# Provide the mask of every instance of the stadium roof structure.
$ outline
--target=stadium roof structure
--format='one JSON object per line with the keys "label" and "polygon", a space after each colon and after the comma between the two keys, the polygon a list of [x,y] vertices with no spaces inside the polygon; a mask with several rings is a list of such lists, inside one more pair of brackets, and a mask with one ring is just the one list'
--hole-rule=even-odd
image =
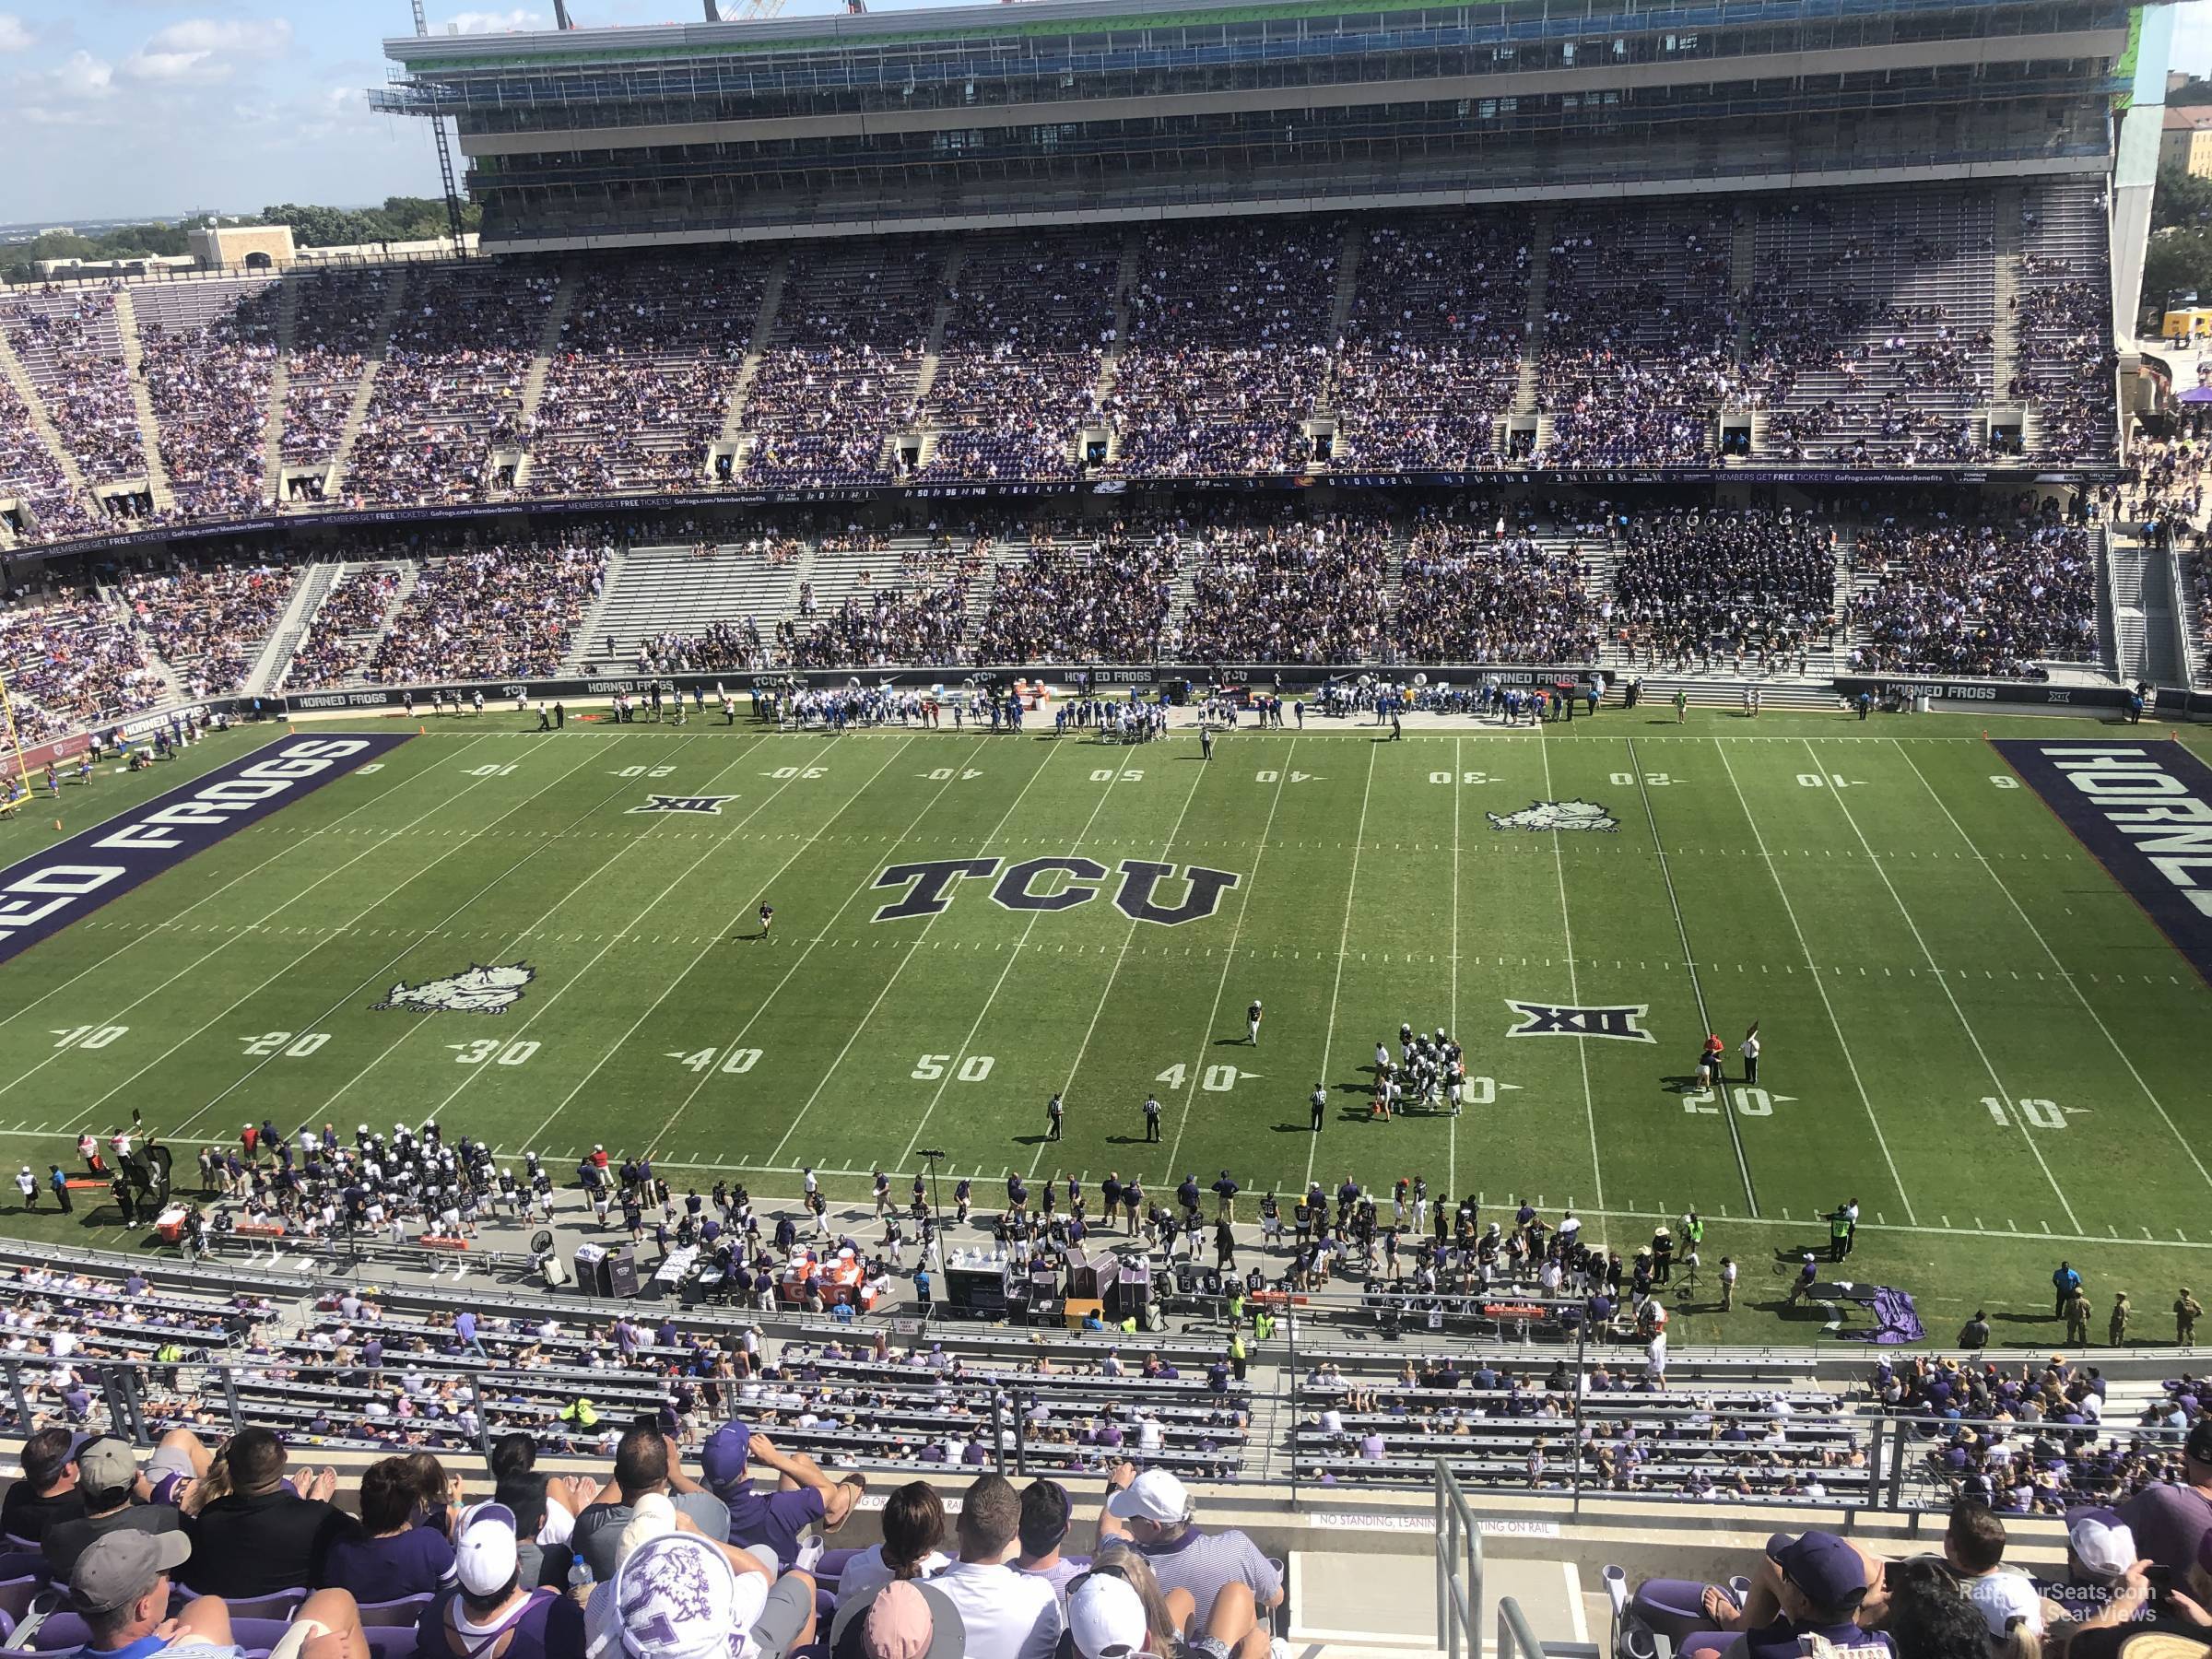
{"label": "stadium roof structure", "polygon": [[[2166,9],[2111,0],[1725,0],[1651,9],[1619,0],[1353,5],[1327,0],[1033,0],[936,10],[389,40],[390,82],[371,96],[381,110],[454,121],[490,250],[524,251],[1365,207],[2111,172],[2115,107],[2162,99]],[[2148,55],[2161,76],[2147,100]]]}

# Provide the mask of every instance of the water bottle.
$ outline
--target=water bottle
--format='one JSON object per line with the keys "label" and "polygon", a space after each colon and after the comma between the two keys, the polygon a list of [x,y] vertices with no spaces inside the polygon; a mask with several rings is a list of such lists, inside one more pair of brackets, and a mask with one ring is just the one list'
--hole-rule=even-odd
{"label": "water bottle", "polygon": [[577,1592],[580,1596],[588,1596],[594,1582],[594,1574],[588,1561],[578,1552],[573,1556],[568,1577],[568,1584],[572,1592]]}

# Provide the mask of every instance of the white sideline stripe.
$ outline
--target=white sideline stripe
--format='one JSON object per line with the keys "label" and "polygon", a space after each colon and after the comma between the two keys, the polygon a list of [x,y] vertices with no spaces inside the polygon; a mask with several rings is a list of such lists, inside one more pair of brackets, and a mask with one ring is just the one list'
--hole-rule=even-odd
{"label": "white sideline stripe", "polygon": [[[1588,1062],[1588,1039],[1577,1039],[1574,1044],[1581,1071],[1590,1148],[1598,1208],[1605,1206],[1602,1164]],[[1552,844],[1561,912],[1571,998],[1580,1006],[1579,977],[1576,970],[1568,892],[1564,878],[1563,853],[1557,832],[1553,832]],[[1539,748],[1544,769],[1544,792],[1547,798],[1556,798],[1547,740]]]}
{"label": "white sideline stripe", "polygon": [[[641,922],[700,865],[725,846],[728,839],[755,816],[765,810],[803,775],[803,767],[723,835],[716,838],[636,913]],[[595,953],[547,997],[534,1006],[518,1030],[524,1034],[569,992],[579,984],[615,946],[629,935],[627,930],[609,935]],[[546,914],[550,916],[610,865],[653,836],[668,821],[670,815],[662,815],[641,834],[634,835],[624,848],[570,889]],[[441,1100],[435,1116],[441,1116],[471,1083],[489,1068],[480,1064],[466,1070],[463,1078]],[[709,785],[718,782],[731,768],[750,759],[758,750],[757,745],[740,751],[709,776]],[[517,937],[525,937],[542,924],[545,916]],[[835,742],[821,751],[819,759],[827,759]],[[691,739],[688,738],[679,747],[688,747]]]}
{"label": "white sideline stripe", "polygon": [[[1844,790],[1831,789],[1821,792],[1834,799],[1877,870],[1931,968],[1935,960],[1913,918],[1872,849],[1844,798]],[[2000,1096],[2008,1101],[2015,1098],[2004,1083],[1953,992],[1947,977],[1938,976],[1940,988]],[[2080,1224],[2033,1135],[2015,1116],[2016,1126],[2057,1197],[2070,1225],[2079,1231]],[[1824,767],[1808,738],[1802,743],[1818,771]]]}
{"label": "white sideline stripe", "polygon": [[[1109,974],[1104,989],[1100,992],[1094,1011],[1063,1088],[1063,1095],[1073,1091],[1075,1080],[1123,964],[1132,948],[1140,923],[1132,919]],[[1199,785],[1211,763],[1202,759],[1191,787],[1164,844],[1158,862],[1168,863]],[[1038,1143],[1027,1178],[1033,1180],[1042,1159],[1044,1141]],[[1194,1074],[1191,1085],[1195,1087]]]}
{"label": "white sideline stripe", "polygon": [[1267,816],[1254,855],[1253,868],[1240,899],[1237,916],[1225,952],[1214,998],[1200,1040],[1201,1045],[1186,1082],[1187,1091],[1168,1156],[1168,1167],[1171,1171],[1179,1161],[1181,1143],[1198,1088],[1198,1078],[1204,1066],[1229,977],[1234,964],[1243,920],[1257,882],[1272,827],[1300,738],[1294,735],[1279,769]]}
{"label": "white sideline stripe", "polygon": [[[1760,853],[1762,861],[1783,903],[1800,950],[1819,994],[1830,1024],[1863,1105],[1910,1224],[1916,1224],[1916,1216],[1886,1139],[1826,987],[1826,983],[1799,924],[1775,863],[1766,853],[1763,834],[1736,778],[1724,748],[1715,747]],[[1929,966],[1939,980],[1943,976],[1931,960]]]}
{"label": "white sideline stripe", "polygon": [[[691,972],[719,940],[723,933],[744,916],[745,911],[759,903],[773,882],[814,844],[816,838],[809,838],[786,859],[762,884],[759,891],[725,924],[711,934],[682,971],[665,983],[618,1040],[606,1050],[534,1131],[524,1144],[526,1147],[534,1143],[604,1068],[634,1037],[636,1033],[661,1005]],[[824,823],[825,830],[863,796],[887,768],[900,758],[912,741],[911,736],[908,742],[892,750],[882,764],[863,783]],[[648,1155],[672,1129],[677,1118],[702,1087],[711,1072],[702,1075],[657,1136],[647,1144]],[[727,1046],[734,1049],[751,1028],[752,1022],[804,959],[806,952],[803,953],[767,998],[763,998],[736,1038]]]}
{"label": "white sideline stripe", "polygon": [[[911,1161],[914,1147],[918,1145],[927,1123],[957,1074],[958,1066],[965,1061],[974,1039],[996,997],[1015,967],[1021,960],[1021,953],[1037,922],[1044,912],[1037,912],[1031,913],[1015,947],[1007,956],[1006,962],[953,1057],[924,1112],[916,1124],[913,1133],[895,1167],[905,1168]],[[1113,774],[1099,795],[1072,850],[1077,852],[1088,841],[1090,829],[1116,787],[1126,774],[1126,750],[1124,759],[1114,763]],[[1044,768],[1041,764],[1020,793],[1026,794],[1029,785]],[[902,971],[914,953],[910,952],[908,957],[901,959],[898,968]],[[814,1095],[810,1095],[806,1105],[810,1106],[822,1087],[818,1085]],[[872,1018],[877,1005],[872,1005],[868,1015]],[[839,1063],[842,1061],[845,1051],[841,1049]],[[1006,817],[1010,819],[1014,808],[1010,806]],[[822,1083],[826,1085],[830,1074],[825,1074]],[[888,991],[891,982],[887,981],[885,991]],[[883,997],[879,994],[876,1004],[880,1005]],[[992,839],[995,840],[998,830],[994,829]],[[856,1028],[854,1034],[856,1040],[861,1028]],[[1018,805],[1021,796],[1018,795],[1015,805]],[[852,1046],[852,1040],[848,1040],[847,1050]],[[1048,755],[1045,764],[1049,764],[1052,757]],[[1001,819],[1001,830],[1007,819]],[[862,1028],[867,1023],[867,1018],[863,1019]],[[936,917],[933,915],[929,920],[934,923]],[[781,1141],[776,1151],[781,1152]],[[893,981],[898,977],[895,970]]]}
{"label": "white sideline stripe", "polygon": [[[354,925],[393,896],[388,892],[327,934],[317,933],[316,940],[253,988],[233,1001],[85,1107],[87,1115],[163,1062],[276,982],[335,934]],[[297,893],[290,896],[253,923],[241,926],[164,980],[111,1015],[105,1022],[111,1024],[186,976],[193,973],[217,955],[251,935],[294,903],[305,899],[322,885],[382,848],[389,838],[380,835],[372,843],[348,860],[333,867]],[[395,833],[404,832],[491,780],[484,776],[434,804]],[[0,1086],[0,1095],[70,1050],[57,1050]],[[451,854],[450,851],[425,867],[425,871]],[[141,935],[141,938],[155,936],[156,929]]]}
{"label": "white sideline stripe", "polygon": [[2212,1185],[2212,1176],[2189,1142],[2088,1000],[2071,973],[2064,971],[2051,945],[2029,916],[1999,873],[1965,831],[1929,781],[1900,745],[1891,740],[1961,840],[1970,847],[2055,969],[2060,968],[2060,978],[2073,993],[2144,1095],[2175,1137],[2201,1177]]}
{"label": "white sideline stripe", "polygon": [[[410,934],[399,950],[311,1019],[310,1029],[345,1006],[355,996],[381,981],[382,975],[419,947],[424,938],[438,934],[449,923],[535,856],[540,848],[533,848],[499,873],[428,928]],[[280,1053],[265,1057],[218,1093],[168,1135],[177,1137],[280,1056]],[[581,759],[500,816],[501,819],[524,808],[597,757],[587,752]],[[581,822],[597,810],[620,789],[607,791],[571,822]],[[447,853],[415,873],[395,893],[443,861]],[[388,893],[360,914],[367,914],[394,895]],[[457,852],[471,843],[464,841],[452,851]]]}
{"label": "white sideline stripe", "polygon": [[[1370,762],[1363,788],[1361,812],[1354,836],[1353,857],[1347,890],[1336,966],[1324,1035],[1324,1043],[1320,1070],[1320,1081],[1325,1090],[1330,1085],[1329,1062],[1359,865],[1360,850],[1370,799],[1377,749],[1382,740],[1379,735],[1370,742]],[[1305,1179],[1305,1191],[1312,1189],[1320,1135],[1309,1134],[1309,1153]]]}
{"label": "white sideline stripe", "polygon": [[[410,783],[430,776],[433,769],[428,767],[394,779],[359,805],[297,840],[279,846],[272,854],[203,895],[164,921],[171,925],[231,888],[265,870],[288,853],[308,844],[317,836],[334,833],[345,820],[382,802]],[[161,929],[151,927],[73,975],[39,992],[20,1007],[0,1018],[0,1030],[88,974],[98,971]],[[402,834],[422,820],[418,818],[397,830],[375,831],[383,836]],[[482,732],[469,734],[469,742],[477,742],[500,734]],[[112,822],[128,814],[118,814],[102,822]],[[205,776],[218,768],[210,767],[197,776]]]}
{"label": "white sideline stripe", "polygon": [[[1698,1007],[1700,1026],[1707,1032],[1717,1032],[1717,1028],[1712,1021],[1678,900],[1645,780],[1636,756],[1634,739],[1627,739],[1628,757],[1646,814],[1660,870],[1676,924],[1684,960]],[[1760,1213],[1735,1112],[1727,1109],[1724,1100],[1721,1114],[1728,1127],[1751,1217],[1757,1218]]]}

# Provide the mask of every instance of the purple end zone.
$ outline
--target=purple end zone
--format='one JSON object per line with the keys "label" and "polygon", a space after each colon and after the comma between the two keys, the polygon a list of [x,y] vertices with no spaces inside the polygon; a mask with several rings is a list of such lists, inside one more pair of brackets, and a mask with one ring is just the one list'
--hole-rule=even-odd
{"label": "purple end zone", "polygon": [[0,870],[0,962],[9,959],[136,886],[182,863],[239,829],[274,813],[337,777],[396,747],[413,734],[382,733],[314,737],[292,735],[206,773],[137,807]]}
{"label": "purple end zone", "polygon": [[1992,745],[2133,898],[2201,975],[2212,983],[2212,769],[2177,741],[2055,742],[2007,738]]}

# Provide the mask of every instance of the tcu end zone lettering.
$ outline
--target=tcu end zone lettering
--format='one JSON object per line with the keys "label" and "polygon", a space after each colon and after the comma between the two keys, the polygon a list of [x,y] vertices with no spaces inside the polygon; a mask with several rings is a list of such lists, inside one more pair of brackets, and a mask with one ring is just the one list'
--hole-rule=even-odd
{"label": "tcu end zone lettering", "polygon": [[368,734],[323,738],[291,737],[271,744],[0,871],[0,961],[6,960],[140,884],[181,864],[245,825],[253,823],[407,740],[409,734]]}
{"label": "tcu end zone lettering", "polygon": [[1993,746],[2136,900],[2201,975],[2212,982],[2212,769],[2179,743],[2159,740],[2127,744],[1998,740]]}

